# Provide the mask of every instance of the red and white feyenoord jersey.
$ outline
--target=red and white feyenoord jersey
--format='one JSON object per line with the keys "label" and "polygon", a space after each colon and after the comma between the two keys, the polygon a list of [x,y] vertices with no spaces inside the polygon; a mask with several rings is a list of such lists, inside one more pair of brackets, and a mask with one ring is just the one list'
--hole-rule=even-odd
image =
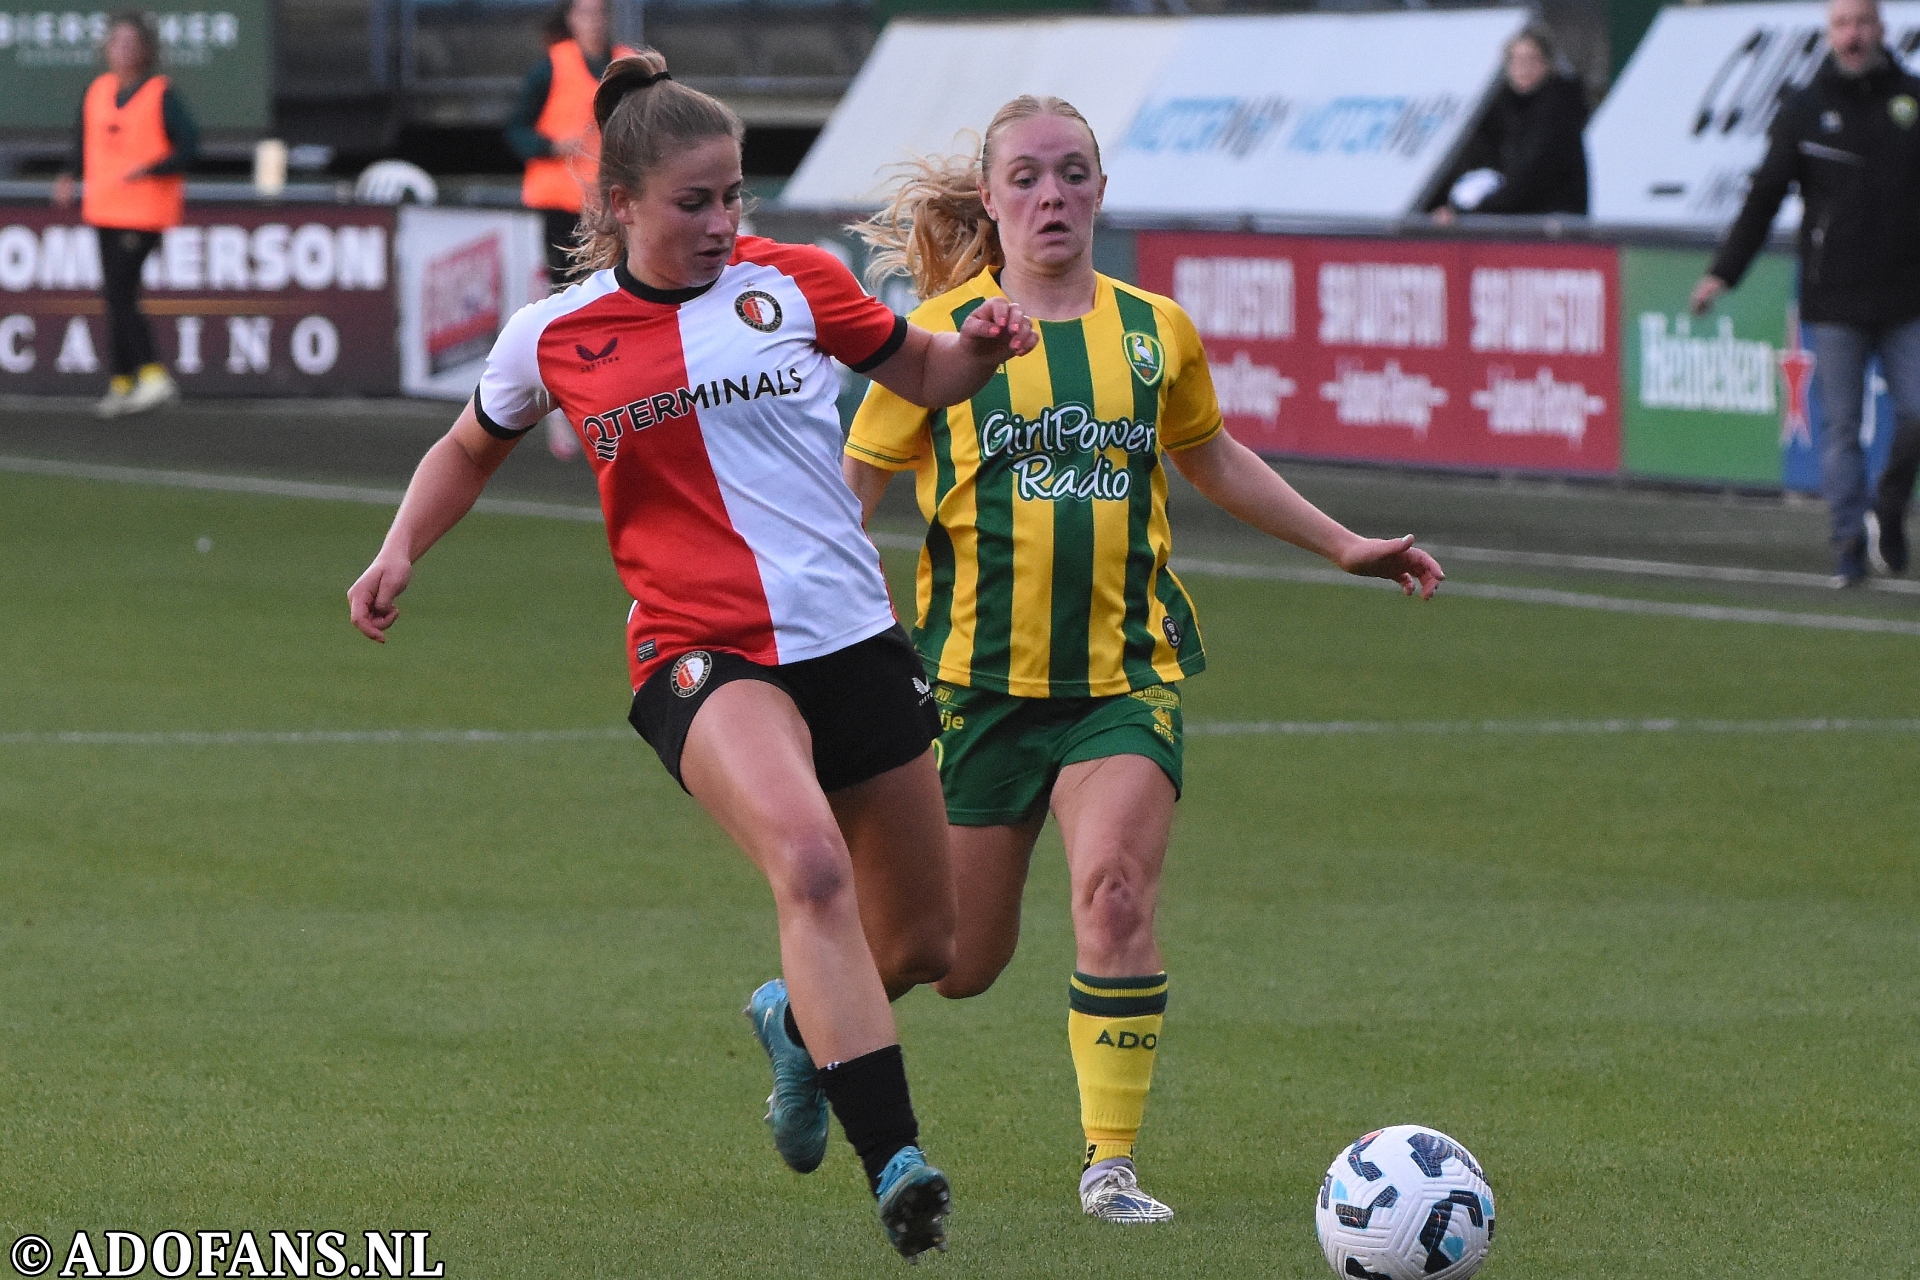
{"label": "red and white feyenoord jersey", "polygon": [[580,434],[597,477],[615,568],[635,604],[629,616],[627,653],[636,690],[662,662],[693,649],[729,651],[766,665],[819,657],[878,634],[896,622],[876,553],[862,527],[860,505],[843,480],[837,375],[830,356],[864,373],[894,354],[906,337],[906,322],[863,291],[842,262],[821,249],[741,236],[728,266],[712,286],[668,292],[644,286],[622,266],[603,271],[512,316],[496,341],[475,394],[475,415],[486,430],[502,439],[521,435],[557,405]]}

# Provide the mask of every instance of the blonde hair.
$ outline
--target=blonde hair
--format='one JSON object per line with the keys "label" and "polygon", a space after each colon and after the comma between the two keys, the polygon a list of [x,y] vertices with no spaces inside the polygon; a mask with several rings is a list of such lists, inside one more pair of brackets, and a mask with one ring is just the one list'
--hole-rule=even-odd
{"label": "blonde hair", "polygon": [[601,79],[593,100],[594,115],[602,137],[596,187],[585,202],[578,245],[570,252],[577,267],[590,271],[610,268],[626,259],[625,230],[611,212],[609,192],[616,184],[635,196],[642,191],[646,177],[669,158],[714,137],[729,137],[738,145],[745,131],[739,117],[721,101],[670,79],[665,57],[652,47],[612,60]]}
{"label": "blonde hair", "polygon": [[871,248],[867,273],[870,286],[896,274],[908,275],[921,299],[937,296],[977,276],[981,271],[1006,265],[997,226],[988,215],[980,193],[992,168],[992,152],[997,135],[1017,121],[1049,114],[1079,121],[1093,141],[1095,164],[1100,162],[1098,142],[1085,118],[1069,103],[1057,97],[1024,95],[1007,102],[995,113],[982,138],[977,159],[970,155],[924,156],[896,167],[903,172],[883,210],[848,227]]}

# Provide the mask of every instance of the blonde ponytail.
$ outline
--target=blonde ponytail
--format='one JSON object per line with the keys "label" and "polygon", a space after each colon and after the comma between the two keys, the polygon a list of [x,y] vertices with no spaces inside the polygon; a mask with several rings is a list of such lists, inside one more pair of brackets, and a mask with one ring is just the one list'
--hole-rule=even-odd
{"label": "blonde ponytail", "polygon": [[1098,142],[1082,114],[1062,98],[1022,95],[1003,105],[993,117],[980,144],[978,155],[925,156],[895,167],[900,174],[885,209],[847,228],[869,246],[868,283],[874,287],[889,276],[907,274],[920,298],[931,298],[954,288],[986,270],[1004,267],[1005,256],[997,227],[987,213],[981,192],[991,171],[994,141],[1001,131],[1016,121],[1042,115],[1056,115],[1079,121],[1093,141],[1095,163],[1099,162]]}
{"label": "blonde ponytail", "polygon": [[871,247],[866,276],[873,287],[889,276],[907,274],[921,299],[937,296],[973,278],[983,270],[1005,265],[997,228],[987,213],[980,194],[980,169],[977,161],[968,156],[924,157],[897,167],[902,173],[884,210],[848,227]]}

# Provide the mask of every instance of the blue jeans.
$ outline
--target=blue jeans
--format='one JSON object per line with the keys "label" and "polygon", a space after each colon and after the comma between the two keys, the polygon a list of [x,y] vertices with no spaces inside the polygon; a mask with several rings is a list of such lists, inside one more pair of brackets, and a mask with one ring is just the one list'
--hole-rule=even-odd
{"label": "blue jeans", "polygon": [[[1872,329],[1829,323],[1805,324],[1820,376],[1822,421],[1821,491],[1830,509],[1832,543],[1841,548],[1864,536],[1864,516],[1869,507],[1903,512],[1914,482],[1911,468],[1902,464],[1920,447],[1920,318],[1894,327]],[[1865,457],[1859,441],[1867,363],[1877,351],[1893,403],[1896,422],[1892,459],[1883,478],[1878,502],[1869,493]],[[1889,489],[1902,489],[1896,498]]]}

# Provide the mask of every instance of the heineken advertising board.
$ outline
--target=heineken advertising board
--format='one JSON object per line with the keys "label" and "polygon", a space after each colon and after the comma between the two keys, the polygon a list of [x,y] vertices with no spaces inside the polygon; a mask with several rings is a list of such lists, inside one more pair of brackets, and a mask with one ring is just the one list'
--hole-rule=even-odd
{"label": "heineken advertising board", "polygon": [[1768,253],[1756,259],[1738,289],[1728,292],[1705,317],[1691,317],[1686,306],[1690,293],[1711,262],[1705,251],[1622,247],[1619,260],[1624,470],[1646,476],[1772,486],[1782,484],[1782,450],[1787,441],[1810,433],[1809,404],[1813,361],[1800,345],[1796,312],[1795,264],[1790,256]]}
{"label": "heineken advertising board", "polygon": [[[160,0],[144,7],[153,15],[162,50],[158,71],[175,84],[200,128],[220,130],[265,130],[271,121],[271,18],[267,0],[212,0],[196,5]],[[111,7],[88,10],[31,10],[21,6],[0,11],[0,129],[69,129],[75,123],[84,89],[105,68],[100,52]]]}

